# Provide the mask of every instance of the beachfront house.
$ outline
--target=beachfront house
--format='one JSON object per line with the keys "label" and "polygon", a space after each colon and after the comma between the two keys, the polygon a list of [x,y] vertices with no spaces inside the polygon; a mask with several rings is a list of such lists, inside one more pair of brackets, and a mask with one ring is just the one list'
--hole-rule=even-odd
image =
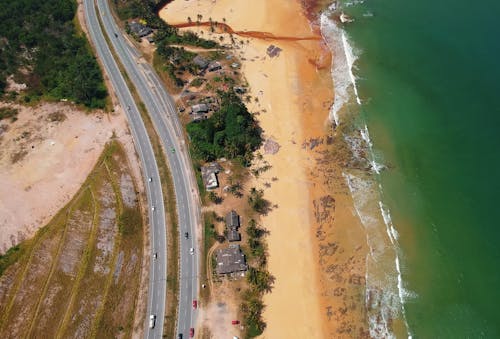
{"label": "beachfront house", "polygon": [[151,28],[144,25],[136,21],[131,21],[128,25],[129,28],[131,32],[135,35],[140,38],[144,37],[152,33],[153,31]]}
{"label": "beachfront house", "polygon": [[208,66],[209,65],[209,61],[206,60],[206,59],[199,55],[197,55],[192,61],[201,71],[205,70]]}
{"label": "beachfront house", "polygon": [[245,256],[242,252],[239,245],[234,245],[234,244],[224,249],[221,249],[216,252],[216,270],[217,274],[221,275],[236,274],[234,273],[245,272],[248,268],[246,263]]}
{"label": "beachfront house", "polygon": [[241,241],[241,236],[239,232],[238,233],[238,229],[240,226],[240,218],[238,214],[233,210],[231,210],[226,216],[226,217],[227,238],[229,242]]}
{"label": "beachfront house", "polygon": [[220,165],[216,162],[212,162],[205,165],[201,167],[201,173],[203,182],[207,190],[210,190],[218,187],[218,184],[217,175],[222,169]]}
{"label": "beachfront house", "polygon": [[211,62],[208,66],[208,71],[211,72],[213,72],[222,69],[222,64],[217,61],[213,61],[215,62]]}

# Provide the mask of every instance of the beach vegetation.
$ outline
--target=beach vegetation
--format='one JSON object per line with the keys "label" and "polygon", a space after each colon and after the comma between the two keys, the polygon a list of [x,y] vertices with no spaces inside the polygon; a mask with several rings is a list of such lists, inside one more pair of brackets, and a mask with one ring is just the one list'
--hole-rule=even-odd
{"label": "beach vegetation", "polygon": [[248,197],[248,202],[251,208],[256,212],[260,214],[267,214],[271,208],[271,204],[268,200],[264,199],[264,191],[261,189],[257,189],[253,186],[250,190],[250,194]]}
{"label": "beach vegetation", "polygon": [[218,92],[221,99],[220,109],[213,114],[210,118],[199,122],[192,122],[187,125],[187,129],[191,142],[192,154],[197,158],[207,161],[213,161],[221,157],[238,160],[245,166],[249,166],[253,157],[253,151],[259,148],[262,142],[261,131],[256,121],[238,96],[233,92]]}
{"label": "beach vegetation", "polygon": [[12,123],[13,122],[17,120],[18,110],[17,108],[3,107],[1,107],[0,110],[0,120],[6,119],[10,119]]}
{"label": "beach vegetation", "polygon": [[0,3],[0,75],[0,94],[4,91],[7,77],[13,74],[16,81],[27,85],[24,98],[26,102],[32,102],[42,98],[57,100],[64,98],[86,106],[90,108],[104,108],[107,95],[100,69],[95,58],[92,54],[85,37],[81,35],[75,26],[76,2],[69,0],[48,0],[44,1],[28,0],[21,1],[4,1]]}

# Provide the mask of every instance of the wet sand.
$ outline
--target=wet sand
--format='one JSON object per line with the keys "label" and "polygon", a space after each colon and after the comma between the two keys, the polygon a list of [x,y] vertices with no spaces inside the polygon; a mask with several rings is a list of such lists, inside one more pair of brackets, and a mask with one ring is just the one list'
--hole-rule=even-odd
{"label": "wet sand", "polygon": [[[344,156],[336,149],[328,116],[333,97],[333,88],[330,73],[330,55],[319,34],[309,23],[298,1],[271,0],[246,1],[242,0],[191,1],[174,1],[160,11],[160,16],[170,24],[186,23],[189,16],[194,22],[198,14],[202,15],[202,21],[211,20],[225,23],[236,32],[240,31],[266,33],[255,36],[232,34],[239,47],[232,52],[242,60],[242,71],[250,86],[250,94],[256,99],[246,106],[256,114],[266,138],[271,138],[281,146],[277,154],[264,154],[264,158],[273,167],[255,180],[254,185],[265,189],[265,197],[277,206],[261,222],[270,232],[267,241],[269,249],[269,270],[276,278],[273,291],[264,297],[265,309],[264,316],[267,326],[262,338],[303,338],[360,337],[366,329],[364,306],[364,260],[367,250],[364,232],[357,216],[339,164]],[[282,50],[278,56],[271,58],[265,53],[271,43]],[[219,35],[205,30],[202,37],[219,39]],[[307,40],[280,39],[271,37],[306,37]],[[204,27],[190,27],[194,31],[200,31]],[[230,42],[227,34],[223,34],[225,43]],[[265,182],[272,185],[268,188],[264,187]]]}

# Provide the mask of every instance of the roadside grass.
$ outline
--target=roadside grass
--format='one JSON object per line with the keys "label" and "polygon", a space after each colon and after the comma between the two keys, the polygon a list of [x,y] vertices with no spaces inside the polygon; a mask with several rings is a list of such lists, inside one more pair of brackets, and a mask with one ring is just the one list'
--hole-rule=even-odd
{"label": "roadside grass", "polygon": [[211,281],[213,277],[208,276],[208,270],[207,263],[212,264],[213,258],[208,255],[210,249],[216,243],[215,236],[216,233],[214,224],[216,223],[214,212],[205,212],[202,214],[203,226],[203,242],[201,266],[200,283],[205,285],[208,287],[200,289],[200,300],[203,305],[208,305],[210,294],[209,281]]}
{"label": "roadside grass", "polygon": [[[127,174],[128,167],[125,154],[120,146],[112,155],[105,158],[104,162],[109,176],[110,176],[117,199],[119,214],[117,221],[120,242],[116,245],[115,260],[108,282],[107,296],[101,313],[100,320],[97,324],[95,332],[95,337],[117,337],[121,336],[130,337],[133,330],[134,313],[138,295],[140,282],[141,260],[143,253],[143,219],[137,198],[133,206],[126,206],[123,202],[124,193],[120,185],[121,177]],[[113,313],[109,310],[121,310]],[[134,185],[134,192],[137,192],[136,185]]]}

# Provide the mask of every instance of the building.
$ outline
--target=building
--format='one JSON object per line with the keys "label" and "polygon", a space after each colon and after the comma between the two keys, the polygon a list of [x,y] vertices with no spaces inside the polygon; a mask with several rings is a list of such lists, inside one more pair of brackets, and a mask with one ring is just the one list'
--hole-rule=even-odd
{"label": "building", "polygon": [[207,115],[203,113],[193,113],[191,116],[191,121],[194,122],[198,122],[207,119]]}
{"label": "building", "polygon": [[217,173],[219,173],[222,169],[220,165],[216,162],[212,162],[201,167],[201,171],[202,179],[204,183],[207,190],[210,190],[218,187]]}
{"label": "building", "polygon": [[239,245],[229,245],[229,248],[221,249],[216,252],[216,272],[221,275],[235,273],[240,272],[244,272],[248,269],[246,262],[245,257],[241,250]]}
{"label": "building", "polygon": [[128,24],[131,32],[136,35],[140,38],[144,37],[152,33],[154,31],[149,27],[145,26],[138,22],[134,21],[133,21]]}
{"label": "building", "polygon": [[227,237],[229,242],[241,241],[241,236],[239,232],[238,233],[238,229],[240,226],[240,218],[238,214],[233,210],[232,210],[226,215],[226,219]]}
{"label": "building", "polygon": [[222,65],[217,61],[213,62],[211,62],[208,66],[208,71],[211,72],[212,72],[222,69]]}
{"label": "building", "polygon": [[240,222],[239,215],[233,210],[231,210],[226,216],[226,226],[229,228],[236,228],[236,229],[240,227]]}
{"label": "building", "polygon": [[191,106],[191,113],[194,114],[204,114],[208,113],[209,109],[208,105],[204,103],[200,103],[202,104],[198,104]]}
{"label": "building", "polygon": [[192,62],[200,68],[200,70],[202,70],[206,69],[209,64],[209,63],[206,59],[199,55],[197,55],[193,60]]}

